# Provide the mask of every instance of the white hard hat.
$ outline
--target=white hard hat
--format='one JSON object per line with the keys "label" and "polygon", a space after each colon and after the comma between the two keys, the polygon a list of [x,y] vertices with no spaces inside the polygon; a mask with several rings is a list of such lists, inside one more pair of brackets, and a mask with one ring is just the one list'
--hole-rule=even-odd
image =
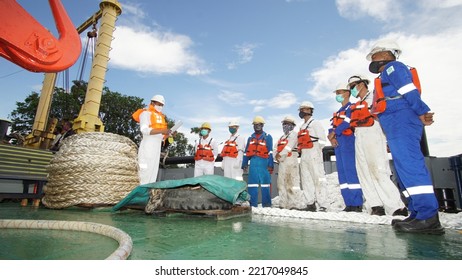
{"label": "white hard hat", "polygon": [[354,75],[352,76],[348,79],[348,85],[352,84],[353,83],[360,82],[364,82],[367,86],[370,82],[371,81],[362,75]]}
{"label": "white hard hat", "polygon": [[349,91],[349,89],[348,84],[340,83],[338,85],[337,83],[336,89],[332,92],[335,93],[340,90]]}
{"label": "white hard hat", "polygon": [[295,125],[296,123],[294,122],[296,122],[294,117],[290,116],[285,116],[283,120],[282,119],[281,123],[288,122],[289,122]]}
{"label": "white hard hat", "polygon": [[256,124],[260,123],[261,124],[265,124],[265,122],[264,118],[260,116],[256,116],[253,120],[252,124]]}
{"label": "white hard hat", "polygon": [[305,108],[310,108],[314,109],[314,108],[313,104],[309,101],[303,101],[299,107],[299,110]]}
{"label": "white hard hat", "polygon": [[402,52],[402,51],[399,46],[396,42],[392,40],[388,40],[384,39],[385,40],[378,41],[373,47],[369,53],[366,57],[367,60],[371,61],[374,54],[385,51],[389,51],[395,56],[396,60]]}
{"label": "white hard hat", "polygon": [[151,101],[156,101],[163,104],[163,105],[165,104],[165,100],[163,96],[158,94],[154,95],[151,99]]}
{"label": "white hard hat", "polygon": [[239,126],[239,121],[236,119],[234,119],[230,121],[228,125],[229,126]]}

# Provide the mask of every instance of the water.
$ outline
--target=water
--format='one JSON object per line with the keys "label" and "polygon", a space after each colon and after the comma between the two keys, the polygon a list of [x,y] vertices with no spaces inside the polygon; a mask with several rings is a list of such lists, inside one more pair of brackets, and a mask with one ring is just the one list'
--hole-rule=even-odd
{"label": "water", "polygon": [[[80,221],[86,221],[104,224],[119,228],[131,236],[133,243],[133,249],[129,259],[158,260],[318,260],[372,260],[403,259],[432,260],[462,260],[462,236],[459,231],[448,229],[443,236],[404,234],[395,233],[391,226],[292,218],[284,218],[256,215],[222,221],[178,214],[161,217],[146,215],[142,211],[130,210],[113,213],[108,208],[88,210],[75,207],[64,210],[54,210],[43,208],[21,207],[15,203],[0,203],[0,219],[30,219]],[[91,233],[62,231],[38,230],[0,229],[0,259],[81,259],[86,260],[103,259],[111,254],[117,247],[117,242],[107,237]]]}

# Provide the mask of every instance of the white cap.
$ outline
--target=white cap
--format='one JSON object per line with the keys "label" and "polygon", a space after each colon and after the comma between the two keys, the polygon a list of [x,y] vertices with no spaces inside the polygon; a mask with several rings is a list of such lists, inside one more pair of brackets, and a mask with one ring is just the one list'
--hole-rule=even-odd
{"label": "white cap", "polygon": [[154,95],[151,99],[151,101],[156,101],[162,103],[163,105],[165,104],[165,100],[163,96],[158,94]]}
{"label": "white cap", "polygon": [[336,89],[332,92],[335,93],[340,90],[349,91],[349,89],[348,84],[340,83],[338,85],[337,83]]}
{"label": "white cap", "polygon": [[363,82],[367,84],[371,83],[369,82],[371,81],[364,76],[362,75],[355,75],[351,76],[348,80],[348,84],[350,84],[356,82]]}
{"label": "white cap", "polygon": [[228,125],[229,126],[239,126],[239,121],[236,119],[234,119],[230,121]]}
{"label": "white cap", "polygon": [[310,108],[314,109],[314,108],[313,104],[309,101],[303,101],[299,107],[299,110],[303,108]]}
{"label": "white cap", "polygon": [[288,122],[289,122],[295,125],[296,123],[294,122],[296,122],[294,117],[290,116],[285,116],[283,120],[282,119],[281,123]]}
{"label": "white cap", "polygon": [[378,41],[373,47],[369,53],[366,57],[366,59],[370,61],[372,60],[372,56],[377,53],[386,51],[390,51],[395,57],[397,59],[402,52],[399,46],[395,41],[387,39],[383,39],[385,40]]}

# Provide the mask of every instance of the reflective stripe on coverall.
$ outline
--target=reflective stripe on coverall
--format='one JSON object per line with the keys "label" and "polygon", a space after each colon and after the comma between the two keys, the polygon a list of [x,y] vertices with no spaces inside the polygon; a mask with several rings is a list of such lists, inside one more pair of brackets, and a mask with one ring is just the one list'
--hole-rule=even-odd
{"label": "reflective stripe on coverall", "polygon": [[267,168],[274,168],[273,156],[272,151],[273,142],[271,134],[267,134],[264,132],[257,137],[255,133],[254,133],[248,138],[246,146],[246,151],[248,151],[248,146],[252,139],[260,140],[265,139],[266,141],[266,147],[268,151],[268,158],[266,158],[255,155],[248,157],[245,153],[243,159],[242,168],[246,168],[250,163],[248,178],[248,192],[251,196],[250,203],[251,206],[256,207],[258,206],[258,190],[259,186],[261,187],[262,205],[264,207],[271,207],[271,176]]}
{"label": "reflective stripe on coverall", "polygon": [[385,133],[386,137],[393,159],[395,168],[402,183],[409,196],[409,204],[413,204],[409,208],[411,212],[410,216],[420,220],[424,220],[432,217],[438,213],[438,203],[434,193],[431,177],[426,167],[424,157],[421,150],[420,143],[423,132],[423,125],[418,116],[428,113],[430,109],[421,99],[420,94],[412,81],[412,75],[407,66],[398,61],[392,61],[386,65],[380,77],[382,81],[384,95],[387,100],[387,106],[385,112],[378,115],[380,122]]}
{"label": "reflective stripe on coverall", "polygon": [[349,120],[351,115],[350,102],[340,108],[336,113],[345,112],[345,116],[342,121],[334,128],[330,130],[335,132],[336,138],[338,142],[338,146],[334,148],[336,157],[336,162],[339,184],[340,184],[341,194],[344,200],[346,206],[363,206],[363,195],[359,179],[358,179],[355,160],[355,134],[345,135],[344,130],[351,130]]}

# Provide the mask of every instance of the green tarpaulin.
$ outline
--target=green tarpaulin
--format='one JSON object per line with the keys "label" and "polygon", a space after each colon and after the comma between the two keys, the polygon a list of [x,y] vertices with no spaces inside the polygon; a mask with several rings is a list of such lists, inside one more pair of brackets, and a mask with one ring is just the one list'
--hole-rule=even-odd
{"label": "green tarpaulin", "polygon": [[250,197],[246,190],[247,185],[245,181],[240,181],[217,175],[206,175],[197,177],[175,180],[169,180],[141,185],[132,190],[129,194],[116,205],[112,208],[114,212],[125,206],[136,205],[146,205],[149,200],[149,190],[155,188],[161,189],[174,188],[190,185],[194,186],[199,185],[201,186],[218,197],[224,200],[234,204],[238,201],[248,201]]}

